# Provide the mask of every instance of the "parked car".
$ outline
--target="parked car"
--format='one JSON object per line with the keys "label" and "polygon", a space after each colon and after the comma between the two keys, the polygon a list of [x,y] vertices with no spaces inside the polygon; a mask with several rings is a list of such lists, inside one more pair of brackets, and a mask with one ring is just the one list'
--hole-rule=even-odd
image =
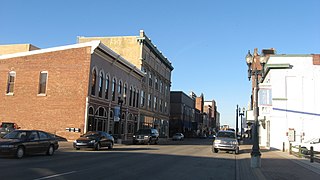
{"label": "parked car", "polygon": [[142,143],[147,144],[151,144],[153,142],[154,144],[158,144],[159,138],[159,134],[157,130],[157,129],[150,128],[148,129],[139,129],[133,136],[133,144]]}
{"label": "parked car", "polygon": [[305,154],[310,154],[311,146],[313,147],[313,151],[316,153],[320,153],[320,138],[313,138],[309,140],[304,142],[305,143],[297,144],[295,145],[301,145],[302,153]]}
{"label": "parked car", "polygon": [[215,140],[213,141],[212,150],[214,153],[218,153],[219,150],[228,151],[232,151],[236,154],[240,153],[239,152],[239,146],[237,137],[235,132],[233,131],[227,130],[223,130],[225,131],[219,131],[216,136]]}
{"label": "parked car", "polygon": [[48,133],[43,131],[35,130],[14,130],[0,139],[0,155],[10,155],[20,159],[21,158],[27,154],[45,153],[46,154],[50,156],[54,154],[54,153],[58,148],[59,146],[58,141],[55,137]]}
{"label": "parked car", "polygon": [[181,133],[175,133],[172,138],[172,140],[176,141],[174,140],[180,140],[180,141],[184,140],[184,135]]}
{"label": "parked car", "polygon": [[112,149],[114,145],[114,137],[111,135],[105,132],[101,131],[89,131],[77,139],[73,142],[73,147],[77,150],[79,150],[81,148],[91,148],[94,150],[99,150],[104,147],[108,147],[108,149]]}
{"label": "parked car", "polygon": [[2,137],[9,133],[13,131],[13,130],[20,129],[16,123],[10,122],[2,122],[0,126],[0,137]]}

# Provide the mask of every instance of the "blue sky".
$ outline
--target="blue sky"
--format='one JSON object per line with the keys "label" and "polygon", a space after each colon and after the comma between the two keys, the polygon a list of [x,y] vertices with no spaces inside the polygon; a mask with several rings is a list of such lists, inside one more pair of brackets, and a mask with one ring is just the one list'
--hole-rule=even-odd
{"label": "blue sky", "polygon": [[248,50],[268,48],[275,48],[278,54],[320,54],[320,0],[293,1],[289,0],[270,0],[266,1],[258,0],[164,0],[159,1],[141,0],[57,0],[53,1],[33,0],[2,0],[0,7],[0,44],[30,43],[41,48],[45,48],[76,43],[76,36],[110,36],[139,35],[139,30],[143,29],[153,42],[173,64],[174,68],[172,75],[172,90],[183,91],[188,94],[192,90],[199,96],[202,92],[207,100],[216,100],[221,117],[221,124],[228,124],[234,127],[236,105],[247,107],[250,95],[250,83],[247,77],[247,67],[244,58]]}

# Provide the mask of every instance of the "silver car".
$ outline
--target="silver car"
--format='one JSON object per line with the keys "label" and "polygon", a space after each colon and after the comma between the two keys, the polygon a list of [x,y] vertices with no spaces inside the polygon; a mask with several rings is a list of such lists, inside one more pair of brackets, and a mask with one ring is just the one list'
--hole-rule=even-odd
{"label": "silver car", "polygon": [[236,134],[234,131],[230,131],[226,130],[227,131],[220,131],[218,132],[216,137],[214,141],[213,140],[212,150],[214,153],[218,153],[219,150],[228,151],[232,151],[236,154],[240,153],[239,152],[239,146]]}

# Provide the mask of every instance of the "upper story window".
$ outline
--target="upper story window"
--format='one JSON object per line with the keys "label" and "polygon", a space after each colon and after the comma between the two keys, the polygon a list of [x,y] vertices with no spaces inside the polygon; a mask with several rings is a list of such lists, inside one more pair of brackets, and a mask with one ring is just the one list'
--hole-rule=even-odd
{"label": "upper story window", "polygon": [[131,86],[130,88],[129,101],[129,106],[132,106],[133,92],[133,90]]}
{"label": "upper story window", "polygon": [[122,83],[123,82],[119,81],[118,88],[118,95],[121,96],[122,92]]}
{"label": "upper story window", "polygon": [[95,96],[93,95],[95,95],[96,87],[96,80],[97,76],[96,78],[97,74],[95,68],[92,73],[92,77],[91,88],[91,95]]}
{"label": "upper story window", "polygon": [[127,103],[127,84],[124,84],[123,92],[124,104],[125,106]]}
{"label": "upper story window", "polygon": [[136,93],[137,94],[136,97],[136,107],[139,107],[139,90],[137,90]]}
{"label": "upper story window", "polygon": [[143,90],[141,90],[141,95],[140,106],[143,107],[144,107],[145,103],[145,94]]}
{"label": "upper story window", "polygon": [[155,89],[158,90],[159,90],[158,78],[155,76]]}
{"label": "upper story window", "polygon": [[106,99],[110,98],[108,97],[109,91],[109,76],[106,75],[105,89],[105,99]]}
{"label": "upper story window", "polygon": [[163,88],[163,84],[161,78],[160,80],[160,84],[159,82],[160,85],[159,90],[161,94],[163,90],[162,90]]}
{"label": "upper story window", "polygon": [[151,108],[152,106],[151,94],[148,94],[148,108]]}
{"label": "upper story window", "polygon": [[149,86],[152,87],[153,85],[152,74],[153,73],[149,72]]}
{"label": "upper story window", "polygon": [[132,106],[135,107],[136,95],[136,89],[134,87],[133,92],[133,97]]}
{"label": "upper story window", "polygon": [[8,78],[7,90],[6,93],[9,94],[13,94],[14,90],[14,86],[15,82],[16,72],[12,71],[10,73],[9,71]]}
{"label": "upper story window", "polygon": [[100,72],[99,77],[99,97],[102,97],[103,85],[103,78],[104,80],[103,72]]}
{"label": "upper story window", "polygon": [[112,101],[115,101],[115,97],[116,87],[116,80],[117,79],[113,78],[112,87]]}
{"label": "upper story window", "polygon": [[39,83],[39,89],[38,94],[46,94],[47,81],[48,73],[44,71],[45,72],[40,72]]}

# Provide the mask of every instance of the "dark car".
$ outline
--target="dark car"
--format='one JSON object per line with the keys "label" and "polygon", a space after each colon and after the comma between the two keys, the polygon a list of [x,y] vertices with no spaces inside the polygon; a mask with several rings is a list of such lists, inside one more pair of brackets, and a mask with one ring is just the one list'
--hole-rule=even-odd
{"label": "dark car", "polygon": [[114,144],[114,140],[113,136],[105,132],[101,131],[89,131],[76,140],[74,141],[73,146],[76,150],[79,150],[81,148],[91,148],[95,150],[99,150],[103,147],[108,147],[108,149],[112,149]]}
{"label": "dark car", "polygon": [[157,130],[158,129],[149,128],[147,129],[139,129],[133,136],[133,144],[142,143],[147,144],[151,144],[153,142],[154,144],[158,144],[159,138],[159,134]]}
{"label": "dark car", "polygon": [[16,123],[10,122],[2,122],[0,126],[0,137],[2,137],[11,132],[15,130],[20,128]]}
{"label": "dark car", "polygon": [[15,130],[10,133],[4,136],[4,137],[0,139],[0,155],[11,155],[21,159],[24,155],[29,154],[44,153],[50,156],[54,154],[55,150],[57,150],[59,146],[58,141],[55,137],[48,133],[43,131],[35,130]]}

